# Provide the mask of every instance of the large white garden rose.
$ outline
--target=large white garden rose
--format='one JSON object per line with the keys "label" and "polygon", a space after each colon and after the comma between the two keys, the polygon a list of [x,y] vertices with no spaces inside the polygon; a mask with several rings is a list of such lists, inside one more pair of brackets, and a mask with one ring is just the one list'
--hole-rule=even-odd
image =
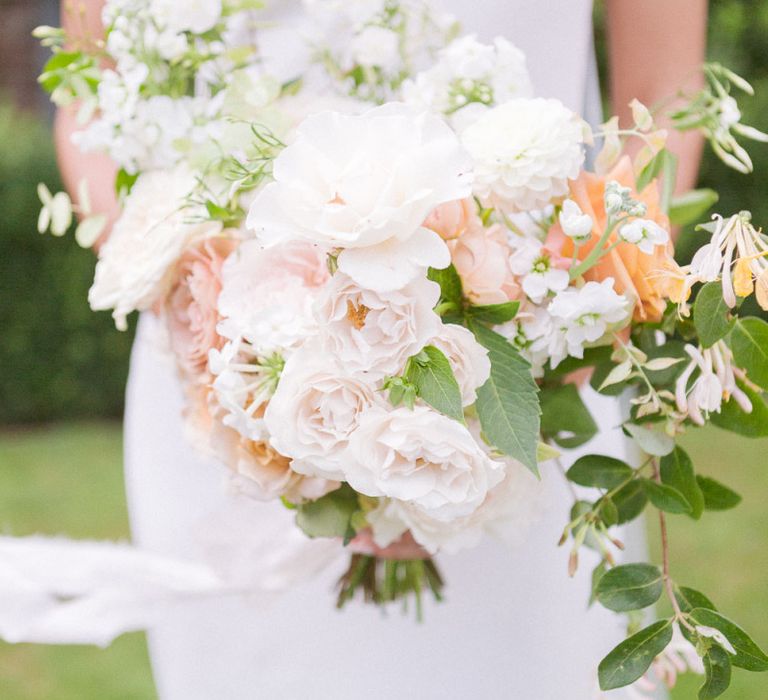
{"label": "large white garden rose", "polygon": [[406,503],[411,507],[433,519],[446,523],[470,515],[484,502],[489,491],[504,478],[504,464],[490,458],[463,425],[425,406],[417,406],[412,410],[404,407],[392,410],[375,407],[368,409],[360,418],[358,427],[350,439],[348,457],[344,463],[344,477],[354,489],[368,496],[393,498]]}
{"label": "large white garden rose", "polygon": [[324,289],[316,304],[315,313],[319,328],[319,338],[323,350],[349,372],[365,372],[372,381],[388,375],[396,375],[402,370],[409,357],[416,354],[434,337],[439,333],[442,326],[440,318],[433,310],[439,298],[440,290],[437,284],[423,277],[416,278],[402,289],[383,293],[361,288],[352,280],[338,271]]}
{"label": "large white garden rose", "polygon": [[529,99],[520,98],[511,100],[487,111],[462,132],[462,143],[475,162],[475,193],[488,205],[498,207],[508,212],[537,210],[568,194],[568,180],[577,177],[584,160],[585,123],[558,100],[541,98]]}
{"label": "large white garden rose", "polygon": [[184,206],[184,199],[195,188],[195,178],[191,172],[179,169],[171,171],[155,171],[144,173],[138,178],[126,200],[122,215],[114,225],[109,237],[100,250],[94,281],[87,297],[93,310],[112,310],[117,327],[123,330],[127,327],[126,316],[134,310],[147,310],[164,297],[173,281],[173,267],[180,257],[185,246],[192,238],[213,235],[221,229],[220,224],[209,222],[198,224],[187,223],[194,212]]}
{"label": "large white garden rose", "polygon": [[[415,275],[415,271],[430,266],[444,267],[450,262],[445,246],[436,234],[421,228],[421,224],[438,204],[467,196],[471,191],[471,165],[455,133],[438,117],[414,112],[400,104],[389,104],[358,115],[323,112],[307,118],[296,131],[294,140],[274,161],[274,180],[259,193],[250,208],[247,224],[266,245],[292,239],[302,239],[328,247],[344,249],[338,262],[342,269],[355,255],[354,250],[382,245],[380,254],[370,254],[345,270],[362,284],[360,269],[365,268],[367,285],[378,289],[393,288],[392,275],[395,257],[406,272],[399,275],[397,283],[400,287]],[[419,241],[407,245],[414,236]]]}
{"label": "large white garden rose", "polygon": [[364,410],[381,401],[375,389],[360,375],[348,375],[318,348],[309,345],[296,352],[285,365],[276,391],[269,403],[264,417],[272,447],[282,454],[293,459],[292,466],[293,470],[304,475],[338,480],[343,479],[344,452]]}

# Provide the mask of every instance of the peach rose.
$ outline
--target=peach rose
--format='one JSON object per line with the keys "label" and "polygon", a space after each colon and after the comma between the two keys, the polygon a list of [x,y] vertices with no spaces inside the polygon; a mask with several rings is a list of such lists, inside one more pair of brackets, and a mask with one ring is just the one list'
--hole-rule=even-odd
{"label": "peach rose", "polygon": [[509,259],[512,252],[503,229],[498,223],[485,229],[478,221],[474,221],[460,238],[449,242],[452,260],[461,279],[466,296],[475,304],[484,305],[501,303],[519,298],[521,291],[510,268]]}
{"label": "peach rose", "polygon": [[423,226],[435,232],[445,240],[451,240],[459,237],[466,231],[475,215],[475,203],[470,198],[445,202],[434,209],[423,223]]}
{"label": "peach rose", "polygon": [[[634,244],[621,242],[584,275],[586,280],[599,282],[609,277],[614,278],[617,292],[635,300],[634,317],[636,321],[658,321],[662,316],[669,293],[669,286],[665,281],[665,272],[674,266],[672,243],[655,247],[653,254],[645,254]],[[604,205],[604,194],[606,182],[613,180],[632,189],[632,197],[647,205],[647,212],[643,218],[652,220],[669,231],[668,217],[661,211],[659,193],[655,181],[647,186],[642,193],[637,193],[631,160],[624,155],[611,171],[602,176],[584,172],[570,184],[570,198],[576,202],[583,213],[592,217],[594,224],[591,239],[578,248],[578,259],[583,260],[595,246],[605,228],[607,217]],[[575,244],[563,232],[557,223],[550,231],[547,240],[547,245],[550,249],[559,250],[562,257],[571,258]],[[616,242],[617,234],[615,230],[610,237],[610,243]]]}
{"label": "peach rose", "polygon": [[221,287],[221,270],[224,261],[237,245],[237,241],[230,237],[212,237],[198,241],[184,252],[177,266],[176,279],[166,303],[166,310],[172,348],[182,368],[191,375],[201,375],[206,367],[209,350],[214,348],[220,349],[224,341],[215,330],[220,319],[217,309],[217,302]]}

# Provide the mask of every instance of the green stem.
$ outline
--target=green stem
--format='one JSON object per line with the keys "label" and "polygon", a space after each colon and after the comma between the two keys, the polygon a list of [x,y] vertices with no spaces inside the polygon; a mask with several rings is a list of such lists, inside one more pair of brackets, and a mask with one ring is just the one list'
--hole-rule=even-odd
{"label": "green stem", "polygon": [[603,249],[613,231],[620,222],[624,221],[628,217],[620,217],[616,219],[609,217],[604,231],[597,243],[584,260],[578,265],[570,269],[570,279],[573,280],[581,276],[597,263],[597,262],[613,248]]}

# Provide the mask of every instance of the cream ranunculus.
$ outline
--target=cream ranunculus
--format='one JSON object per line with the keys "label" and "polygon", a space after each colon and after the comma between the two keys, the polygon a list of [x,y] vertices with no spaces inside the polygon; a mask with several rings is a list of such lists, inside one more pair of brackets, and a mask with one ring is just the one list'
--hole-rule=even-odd
{"label": "cream ranunculus", "polygon": [[440,318],[433,310],[439,298],[439,286],[424,277],[417,278],[400,290],[383,293],[361,288],[343,273],[337,272],[324,289],[316,304],[315,314],[319,327],[319,337],[323,350],[349,372],[366,372],[371,381],[396,374],[402,370],[409,357],[416,354],[434,337],[439,334],[442,324]]}
{"label": "cream ranunculus", "polygon": [[194,212],[184,206],[184,198],[192,192],[196,183],[192,173],[176,169],[172,171],[155,171],[142,174],[135,183],[126,201],[123,212],[100,251],[93,284],[88,295],[91,308],[95,310],[113,309],[113,314],[117,327],[123,330],[127,327],[126,316],[133,311],[150,309],[165,296],[173,282],[173,270],[187,243],[194,238],[215,235],[221,228],[220,224],[212,222],[194,225],[186,222]]}
{"label": "cream ranunculus", "polygon": [[440,334],[431,340],[429,344],[435,346],[445,354],[451,365],[462,395],[462,405],[467,406],[473,404],[477,398],[476,390],[489,379],[491,366],[487,350],[476,341],[474,335],[466,328],[453,324],[446,324],[440,329]]}
{"label": "cream ranunculus", "polygon": [[[432,210],[441,203],[466,197],[471,191],[471,165],[455,133],[437,116],[416,113],[401,104],[389,104],[356,116],[327,111],[309,117],[296,129],[294,141],[281,152],[274,162],[274,180],[261,191],[250,208],[247,224],[267,246],[289,239],[302,239],[330,248],[343,248],[339,261],[340,268],[371,288],[386,289],[402,286],[428,266],[444,267],[450,262],[440,237],[420,226]],[[380,254],[360,250],[381,246]],[[400,271],[394,269],[393,260],[398,259]]]}
{"label": "cream ranunculus", "polygon": [[462,142],[475,162],[475,193],[487,204],[509,212],[537,210],[568,194],[568,180],[577,177],[584,160],[585,125],[579,117],[555,99],[521,99],[511,100],[486,112],[462,132]]}
{"label": "cream ranunculus", "polygon": [[295,353],[285,365],[276,391],[270,400],[264,418],[272,447],[282,454],[293,459],[292,466],[293,470],[304,475],[338,480],[343,479],[344,453],[351,435],[357,427],[360,415],[371,406],[382,401],[375,388],[360,375],[348,375],[324,353],[310,345]]}
{"label": "cream ranunculus", "polygon": [[350,439],[348,455],[344,463],[344,477],[354,489],[368,496],[393,498],[437,521],[448,523],[471,514],[484,502],[489,491],[504,478],[504,465],[490,458],[463,425],[425,406],[416,406],[413,410],[402,408],[391,410],[375,407],[369,409],[359,418],[359,425]]}

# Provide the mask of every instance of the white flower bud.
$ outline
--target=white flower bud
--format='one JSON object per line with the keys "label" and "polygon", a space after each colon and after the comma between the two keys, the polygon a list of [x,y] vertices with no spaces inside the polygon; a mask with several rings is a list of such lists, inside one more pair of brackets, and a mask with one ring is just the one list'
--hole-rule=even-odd
{"label": "white flower bud", "polygon": [[647,219],[637,219],[620,227],[618,234],[623,241],[637,245],[640,250],[647,254],[652,254],[655,246],[666,244],[669,239],[669,233],[655,222]]}
{"label": "white flower bud", "polygon": [[577,241],[588,239],[591,235],[594,223],[592,217],[583,213],[577,203],[570,199],[566,199],[563,203],[561,212],[559,216],[559,220],[564,233],[571,238]]}

